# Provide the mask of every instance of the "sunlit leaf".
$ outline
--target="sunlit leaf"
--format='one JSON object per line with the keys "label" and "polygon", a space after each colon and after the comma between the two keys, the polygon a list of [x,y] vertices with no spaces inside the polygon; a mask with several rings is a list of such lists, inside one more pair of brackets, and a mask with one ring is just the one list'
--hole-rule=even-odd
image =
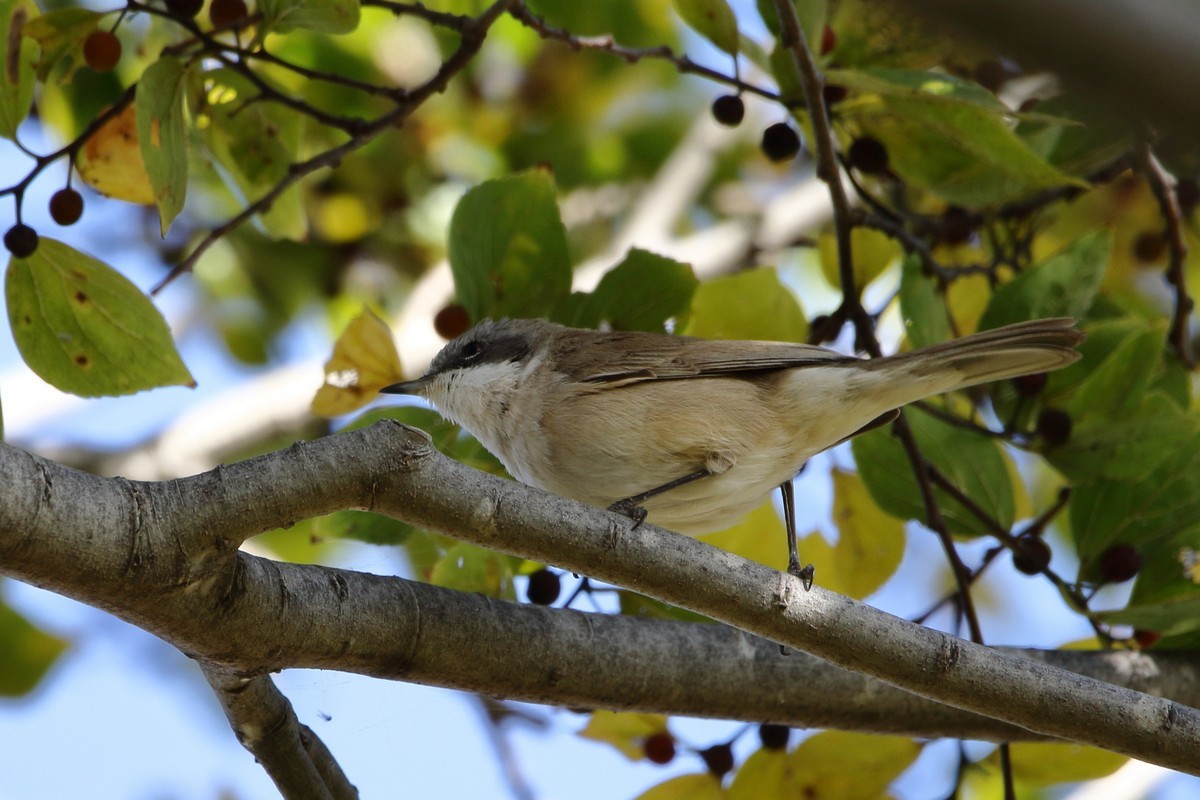
{"label": "sunlit leaf", "polygon": [[936,280],[924,273],[920,258],[914,255],[904,257],[899,294],[900,306],[909,343],[915,348],[927,346],[945,341],[952,337],[944,301],[944,296],[938,289]]}
{"label": "sunlit leaf", "polygon": [[[198,81],[200,87],[189,93],[193,118],[205,144],[248,203],[254,202],[275,189],[288,175],[298,153],[303,120],[299,114],[276,103],[264,101],[258,88],[246,77],[233,69],[223,68],[206,72]],[[274,237],[299,239],[307,232],[307,224],[298,192],[294,186],[281,193],[259,217],[266,232]]]}
{"label": "sunlit leaf", "polygon": [[390,330],[385,322],[368,308],[364,308],[348,325],[335,343],[331,358],[324,365],[325,380],[312,402],[313,413],[325,416],[336,416],[350,412],[373,400],[380,389],[403,380],[403,376],[398,353]]}
{"label": "sunlit leaf", "polygon": [[458,298],[474,322],[488,317],[545,317],[570,293],[571,273],[565,230],[559,215],[553,178],[546,170],[534,170],[505,178],[484,182],[465,194],[454,211],[449,230],[449,258]]}
{"label": "sunlit leaf", "polygon": [[787,553],[785,527],[772,502],[767,501],[754,510],[739,523],[728,529],[700,537],[702,541],[773,568],[781,570],[787,568]]}
{"label": "sunlit leaf", "polygon": [[68,643],[64,640],[40,630],[6,604],[0,601],[0,653],[5,654],[0,660],[0,697],[13,698],[28,694],[40,681],[66,648]]}
{"label": "sunlit leaf", "polygon": [[728,791],[729,800],[760,800],[764,798],[780,798],[789,796],[788,792],[791,788],[792,772],[796,766],[785,751],[762,748],[751,754],[737,770]]}
{"label": "sunlit leaf", "polygon": [[[1015,743],[1010,746],[1011,769],[1014,778],[1021,783],[1032,786],[1049,786],[1054,784],[1094,780],[1110,775],[1129,761],[1128,757],[1096,748],[1073,743],[1055,742],[1039,742],[1035,743]],[[1000,762],[997,754],[989,758],[994,767]]]}
{"label": "sunlit leaf", "polygon": [[296,29],[307,29],[330,34],[346,34],[358,28],[361,12],[360,0],[259,0],[256,5],[257,10],[263,15],[265,28],[281,34]]}
{"label": "sunlit leaf", "polygon": [[822,586],[830,590],[856,598],[865,598],[879,588],[898,568],[904,552],[905,539],[903,522],[884,512],[875,504],[858,474],[835,469],[832,474],[834,486],[833,520],[838,529],[838,539],[833,551],[834,560],[831,565],[819,565]]}
{"label": "sunlit leaf", "polygon": [[799,303],[794,294],[781,283],[775,270],[770,268],[758,268],[712,279],[700,284],[693,298],[690,316],[683,332],[692,336],[717,339],[769,340],[803,342],[808,335],[808,327]]}
{"label": "sunlit leaf", "polygon": [[460,542],[451,547],[433,566],[429,581],[433,584],[466,592],[477,592],[488,596],[509,599],[515,599],[513,579],[513,557],[467,543]]}
{"label": "sunlit leaf", "polygon": [[719,779],[709,773],[703,773],[677,776],[652,787],[638,796],[636,800],[722,800],[727,797]]}
{"label": "sunlit leaf", "polygon": [[43,237],[35,253],[26,259],[10,258],[6,276],[6,295],[13,336],[26,363],[47,382],[64,391],[86,397],[130,394],[144,389],[172,385],[196,385],[177,352],[165,320],[144,293],[112,268],[58,241]]}
{"label": "sunlit leaf", "polygon": [[631,760],[641,759],[644,754],[643,743],[646,738],[654,734],[667,731],[667,719],[663,715],[638,713],[602,711],[593,712],[585,728],[578,733],[581,737],[611,745]]}
{"label": "sunlit leaf", "polygon": [[842,800],[876,800],[885,795],[887,787],[915,761],[922,748],[919,743],[905,738],[839,731],[824,731],[805,740],[787,756],[792,765],[787,790],[783,796],[794,797],[827,797]]}
{"label": "sunlit leaf", "polygon": [[76,165],[79,176],[95,190],[110,197],[144,205],[153,205],[156,201],[154,189],[147,173],[138,139],[136,104],[130,103],[87,139],[79,153]]}
{"label": "sunlit leaf", "polygon": [[28,23],[39,14],[37,6],[27,0],[0,0],[0,44],[2,48],[0,69],[0,137],[13,138],[19,125],[29,114],[34,93],[35,66],[40,50],[38,43],[23,33]]}
{"label": "sunlit leaf", "polygon": [[690,27],[710,41],[718,48],[731,55],[736,55],[738,51],[738,30],[736,17],[727,0],[672,0],[672,4],[681,17]]}
{"label": "sunlit leaf", "polygon": [[182,61],[165,55],[147,68],[138,83],[135,102],[139,145],[145,168],[154,191],[159,212],[161,233],[165,236],[171,223],[183,208],[187,190],[188,168],[187,133],[184,118],[184,94],[187,69]]}
{"label": "sunlit leaf", "polygon": [[[855,286],[860,293],[874,279],[901,256],[902,250],[896,241],[882,232],[864,227],[854,227],[851,233],[851,253]],[[826,231],[819,236],[818,247],[822,271],[832,287],[840,285],[839,257],[834,232]]]}

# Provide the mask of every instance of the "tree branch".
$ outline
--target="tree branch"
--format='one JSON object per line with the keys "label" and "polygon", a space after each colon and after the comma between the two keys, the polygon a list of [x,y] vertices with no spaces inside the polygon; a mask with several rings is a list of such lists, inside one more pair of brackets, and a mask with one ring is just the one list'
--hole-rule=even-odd
{"label": "tree branch", "polygon": [[[835,726],[857,706],[864,730],[903,726],[906,713],[885,722],[879,698],[897,696],[863,677],[830,708],[824,690],[813,692],[813,665],[798,654],[783,657],[766,642],[733,630],[521,606],[381,576],[269,561],[236,552],[237,544],[256,532],[341,508],[373,509],[481,545],[566,568],[639,591],[929,698],[1022,727],[1039,735],[1074,739],[1183,771],[1200,772],[1194,755],[1200,742],[1200,714],[1189,708],[917,626],[819,588],[806,593],[788,576],[688,538],[646,525],[632,531],[626,519],[464,467],[438,454],[423,434],[386,422],[175,481],[147,484],[90,476],[0,445],[0,482],[13,488],[12,501],[0,506],[0,571],[111,611],[159,635],[203,662],[252,676],[285,666],[331,668],[575,706],[648,707],[676,713]],[[1008,739],[1005,730],[941,710],[957,721],[954,733],[944,729],[915,735],[968,735],[966,729]],[[645,668],[661,661],[663,683],[647,682]],[[1148,655],[1091,654],[1099,662],[1118,657],[1147,663]],[[713,692],[707,674],[737,691]],[[551,659],[543,648],[547,642],[563,645]],[[488,658],[461,658],[467,652],[488,652]]]}

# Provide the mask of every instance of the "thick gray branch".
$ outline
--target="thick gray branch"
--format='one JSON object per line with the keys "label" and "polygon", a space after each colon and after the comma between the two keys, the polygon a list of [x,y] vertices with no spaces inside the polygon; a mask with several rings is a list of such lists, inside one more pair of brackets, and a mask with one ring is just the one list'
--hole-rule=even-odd
{"label": "thick gray branch", "polygon": [[[89,476],[0,445],[0,483],[11,495],[0,506],[0,571],[105,608],[158,634],[200,660],[251,675],[290,666],[333,668],[571,706],[622,708],[906,733],[1000,738],[1018,734],[970,715],[925,703],[878,683],[778,649],[762,639],[719,626],[676,624],[525,607],[383,577],[318,567],[284,564],[235,553],[236,544],[261,530],[346,507],[367,508],[413,521],[475,543],[561,566],[648,594],[930,698],[1040,734],[1083,741],[1177,769],[1199,772],[1197,711],[1006,652],[975,646],[821,590],[804,593],[790,577],[695,541],[590,508],[471,470],[438,455],[424,436],[393,423],[382,423],[176,481],[144,484]],[[1175,690],[1146,677],[1169,672],[1195,687],[1193,663],[1155,654],[1085,654],[1089,668],[1105,679],[1174,695]],[[1046,659],[1078,659],[1078,654],[1054,654]]]}

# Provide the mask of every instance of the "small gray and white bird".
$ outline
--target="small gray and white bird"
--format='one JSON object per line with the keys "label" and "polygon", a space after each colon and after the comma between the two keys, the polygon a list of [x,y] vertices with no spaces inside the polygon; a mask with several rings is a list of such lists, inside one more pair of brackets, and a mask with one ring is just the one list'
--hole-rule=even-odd
{"label": "small gray and white bird", "polygon": [[645,332],[605,332],[569,328],[536,319],[485,320],[444,347],[423,377],[384,388],[382,392],[417,395],[429,399],[443,416],[467,429],[521,482],[690,535],[725,529],[763,502],[775,486],[783,489],[788,520],[790,571],[811,582],[811,567],[800,569],[791,514],[791,480],[811,456],[894,418],[901,406],[929,396],[989,382],[1062,368],[1081,357],[1074,347],[1085,337],[1068,317],[1020,323],[893,356],[866,360],[810,345],[768,341],[721,341]]}

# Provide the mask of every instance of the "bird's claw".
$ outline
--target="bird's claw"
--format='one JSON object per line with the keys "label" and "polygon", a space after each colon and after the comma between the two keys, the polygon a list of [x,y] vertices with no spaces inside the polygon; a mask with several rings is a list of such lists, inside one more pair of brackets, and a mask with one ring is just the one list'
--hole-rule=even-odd
{"label": "bird's claw", "polygon": [[616,502],[609,506],[608,510],[630,518],[633,522],[632,530],[636,530],[645,521],[648,513],[645,508],[639,505],[635,502],[628,498]]}

